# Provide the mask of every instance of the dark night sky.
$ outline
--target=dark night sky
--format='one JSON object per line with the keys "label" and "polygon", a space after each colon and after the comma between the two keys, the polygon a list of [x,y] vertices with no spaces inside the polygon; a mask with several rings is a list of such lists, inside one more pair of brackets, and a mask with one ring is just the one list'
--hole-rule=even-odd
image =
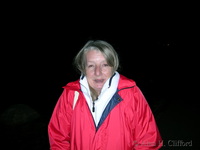
{"label": "dark night sky", "polygon": [[[50,110],[61,92],[63,85],[72,80],[76,80],[78,77],[72,66],[73,57],[89,39],[100,39],[108,41],[112,44],[119,54],[121,64],[122,68],[121,73],[135,80],[144,92],[159,90],[151,94],[155,95],[167,96],[165,91],[169,89],[174,92],[174,88],[178,86],[182,89],[183,80],[191,69],[187,60],[192,59],[193,55],[185,48],[191,40],[186,36],[191,33],[187,30],[183,31],[178,28],[180,24],[171,24],[171,22],[163,21],[166,26],[160,24],[145,22],[138,24],[126,24],[114,27],[115,23],[104,25],[96,26],[96,23],[90,22],[84,26],[61,19],[63,17],[54,17],[29,14],[13,14],[5,26],[5,35],[4,39],[6,47],[4,47],[3,54],[4,61],[3,72],[7,96],[10,97],[6,104],[17,103],[28,103],[41,109],[50,107]],[[149,25],[144,24],[149,23]]]}
{"label": "dark night sky", "polygon": [[55,8],[46,6],[41,8],[37,7],[31,7],[10,9],[4,12],[2,33],[3,37],[3,46],[1,49],[1,73],[3,97],[0,108],[2,113],[10,105],[23,103],[31,106],[49,119],[50,115],[57,100],[62,91],[62,86],[71,81],[78,79],[79,77],[72,66],[72,62],[75,55],[89,39],[100,39],[105,40],[114,46],[119,55],[122,68],[120,72],[128,77],[134,79],[145,95],[150,104],[154,104],[157,100],[164,99],[164,102],[173,105],[175,101],[185,105],[189,104],[187,109],[197,109],[198,98],[196,97],[198,90],[194,84],[197,84],[198,60],[197,50],[200,45],[196,46],[197,38],[196,22],[187,12],[170,14],[169,11],[146,13],[143,16],[140,12],[134,13],[128,12],[123,14],[119,12],[103,13],[90,15],[90,10],[88,14],[74,13],[72,16],[70,12],[66,13],[64,9]]}
{"label": "dark night sky", "polygon": [[26,103],[41,109],[45,108],[51,110],[62,90],[61,87],[71,80],[76,80],[78,77],[72,66],[72,60],[75,55],[89,39],[100,39],[105,40],[112,44],[119,54],[120,60],[122,67],[121,73],[135,80],[145,93],[151,93],[151,95],[169,97],[169,89],[171,90],[170,95],[177,96],[187,82],[187,86],[193,83],[194,78],[197,68],[196,66],[197,62],[196,47],[192,48],[195,42],[196,33],[196,21],[190,16],[191,12],[180,10],[178,13],[176,8],[158,8],[153,11],[146,11],[149,13],[141,13],[141,11],[132,11],[128,9],[122,13],[116,6],[110,13],[105,12],[95,13],[88,10],[78,11],[82,13],[74,13],[70,10],[58,7],[49,3],[36,6],[33,4],[26,7],[11,5],[4,12],[2,33],[4,46],[2,50],[2,77],[5,96],[7,99],[2,107],[7,106],[13,103]]}

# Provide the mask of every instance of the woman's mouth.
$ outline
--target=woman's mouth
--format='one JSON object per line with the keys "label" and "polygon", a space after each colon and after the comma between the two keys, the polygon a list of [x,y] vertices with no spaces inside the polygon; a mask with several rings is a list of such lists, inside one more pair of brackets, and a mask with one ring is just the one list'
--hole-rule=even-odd
{"label": "woman's mouth", "polygon": [[104,79],[95,79],[94,81],[97,83],[103,83],[104,81]]}

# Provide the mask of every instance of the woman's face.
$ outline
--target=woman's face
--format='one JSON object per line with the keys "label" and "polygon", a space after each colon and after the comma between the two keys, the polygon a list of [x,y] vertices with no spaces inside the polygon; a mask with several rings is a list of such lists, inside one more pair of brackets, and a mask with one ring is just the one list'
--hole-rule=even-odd
{"label": "woman's face", "polygon": [[95,50],[91,50],[87,52],[86,57],[86,74],[87,80],[90,86],[91,86],[99,95],[104,84],[107,80],[108,79],[112,76],[113,68],[109,66],[104,56],[100,51]]}

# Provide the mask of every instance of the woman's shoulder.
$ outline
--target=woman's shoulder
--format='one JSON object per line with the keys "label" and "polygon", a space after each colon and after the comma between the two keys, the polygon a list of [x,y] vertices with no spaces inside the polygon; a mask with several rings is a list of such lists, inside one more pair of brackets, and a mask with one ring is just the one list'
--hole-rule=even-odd
{"label": "woman's shoulder", "polygon": [[121,74],[120,73],[119,85],[119,89],[124,88],[135,86],[136,86],[136,82],[132,79],[125,76]]}
{"label": "woman's shoulder", "polygon": [[73,90],[79,90],[80,88],[80,82],[79,81],[80,79],[77,80],[68,82],[65,86],[63,86],[64,89]]}

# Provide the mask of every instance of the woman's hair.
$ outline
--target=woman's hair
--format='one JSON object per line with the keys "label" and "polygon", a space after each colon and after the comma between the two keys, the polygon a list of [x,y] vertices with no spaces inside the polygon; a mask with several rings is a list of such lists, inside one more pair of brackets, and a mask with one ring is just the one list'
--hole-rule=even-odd
{"label": "woman's hair", "polygon": [[101,52],[104,56],[109,66],[113,67],[113,74],[117,69],[118,71],[119,64],[119,60],[117,52],[115,50],[112,45],[105,41],[99,40],[89,40],[78,53],[75,57],[74,60],[74,64],[79,71],[83,74],[85,75],[86,59],[86,53],[90,50],[97,50]]}

